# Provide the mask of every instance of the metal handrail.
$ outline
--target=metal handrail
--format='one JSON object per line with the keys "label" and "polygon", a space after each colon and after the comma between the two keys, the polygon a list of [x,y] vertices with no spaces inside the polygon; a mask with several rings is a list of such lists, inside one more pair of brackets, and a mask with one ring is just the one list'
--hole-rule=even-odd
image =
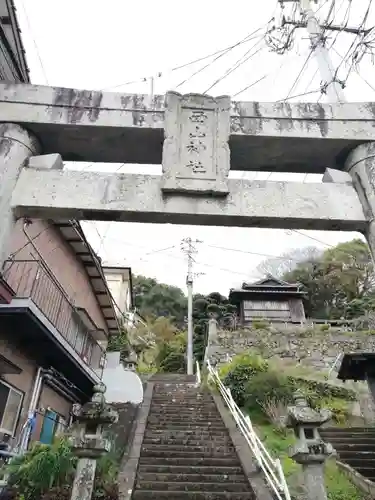
{"label": "metal handrail", "polygon": [[196,361],[196,387],[200,387],[201,383],[201,373],[200,366],[198,361]]}
{"label": "metal handrail", "polygon": [[264,474],[266,481],[278,500],[291,500],[290,494],[280,460],[272,457],[254,430],[249,416],[245,416],[233,399],[230,389],[223,384],[217,372],[207,359],[207,365],[209,376],[215,383],[220,393],[227,405],[238,427],[245,439],[257,461],[259,467]]}
{"label": "metal handrail", "polygon": [[[2,276],[7,283],[13,290],[17,298],[30,298],[52,324],[83,360],[89,366],[95,369],[100,367],[100,360],[104,354],[104,350],[91,334],[86,326],[82,324],[78,317],[76,306],[72,303],[69,297],[50,269],[41,260],[25,259],[17,259],[10,261],[5,261]],[[77,347],[77,331],[81,332],[85,339],[81,346]],[[91,345],[91,350],[87,351],[88,345]]]}
{"label": "metal handrail", "polygon": [[337,356],[334,362],[329,370],[327,375],[327,379],[329,379],[332,373],[336,368],[338,364],[341,360],[343,358],[344,354],[343,352],[340,352]]}

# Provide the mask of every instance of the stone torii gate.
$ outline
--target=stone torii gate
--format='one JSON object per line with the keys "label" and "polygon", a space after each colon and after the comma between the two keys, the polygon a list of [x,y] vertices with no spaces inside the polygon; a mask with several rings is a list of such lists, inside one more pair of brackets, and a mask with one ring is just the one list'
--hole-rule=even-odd
{"label": "stone torii gate", "polygon": [[[228,226],[359,231],[366,235],[373,255],[375,251],[375,141],[375,107],[373,103],[331,105],[245,102],[233,102],[226,96],[215,98],[206,95],[170,93],[152,98],[145,96],[27,85],[0,84],[0,206],[2,220],[0,226],[0,266],[8,254],[7,244],[15,219],[23,216],[58,219],[102,220]],[[162,164],[163,175],[106,174],[95,172],[63,170],[62,160],[148,164]],[[228,179],[229,170],[313,173],[324,173],[323,183],[307,183],[236,180]]]}

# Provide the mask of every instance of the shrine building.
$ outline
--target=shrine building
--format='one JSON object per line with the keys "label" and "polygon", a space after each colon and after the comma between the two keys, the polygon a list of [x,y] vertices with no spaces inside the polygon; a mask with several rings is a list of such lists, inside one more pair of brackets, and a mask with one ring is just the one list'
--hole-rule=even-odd
{"label": "shrine building", "polygon": [[242,326],[249,326],[254,321],[266,320],[272,322],[300,323],[305,321],[305,314],[303,300],[305,294],[302,290],[300,284],[291,284],[270,276],[253,283],[243,283],[241,289],[231,289],[229,295],[229,300],[232,304],[237,305],[239,321]]}

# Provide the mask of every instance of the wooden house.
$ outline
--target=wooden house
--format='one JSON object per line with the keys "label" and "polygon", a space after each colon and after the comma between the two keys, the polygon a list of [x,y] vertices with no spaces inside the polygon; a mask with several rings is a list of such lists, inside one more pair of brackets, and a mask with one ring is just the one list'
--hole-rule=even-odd
{"label": "wooden house", "polygon": [[229,295],[229,301],[237,306],[238,310],[239,323],[243,326],[249,326],[253,321],[266,320],[272,322],[300,323],[305,321],[305,314],[303,302],[304,293],[299,284],[291,284],[270,276],[253,283],[243,283],[241,289],[231,289]]}

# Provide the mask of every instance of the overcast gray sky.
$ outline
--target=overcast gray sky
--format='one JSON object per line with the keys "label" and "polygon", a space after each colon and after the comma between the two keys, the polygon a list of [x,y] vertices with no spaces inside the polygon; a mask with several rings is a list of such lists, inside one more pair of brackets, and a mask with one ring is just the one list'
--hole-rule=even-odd
{"label": "overcast gray sky", "polygon": [[[236,96],[237,100],[273,101],[319,89],[320,79],[314,57],[307,58],[310,51],[306,31],[300,30],[290,51],[283,55],[273,53],[261,37],[270,18],[281,19],[277,0],[250,1],[234,0],[220,4],[211,0],[191,0],[178,8],[173,0],[125,2],[121,0],[66,0],[62,3],[52,0],[15,0],[33,83],[37,84],[132,93],[148,93],[150,89],[150,75],[155,75],[155,93],[164,94],[168,89],[183,92],[205,92],[217,79],[221,81],[210,90],[211,95],[234,95],[261,77],[268,75],[263,81]],[[251,254],[279,255],[289,249],[313,245],[323,248],[354,237],[353,233],[302,231],[306,236],[291,231],[120,223],[87,223],[84,227],[90,241],[107,264],[129,265],[136,272],[185,288],[186,265],[180,246],[181,239],[187,236],[203,240],[197,247],[195,272],[202,273],[195,279],[195,290],[204,293],[216,290],[226,295],[230,288],[254,277],[254,268],[264,258]],[[330,35],[327,44],[335,46],[330,52],[334,66],[339,68],[338,77],[344,80],[349,76],[345,93],[348,101],[375,101],[375,74],[370,54],[362,59],[359,73],[342,60],[353,40],[353,35]],[[359,26],[369,1],[354,2],[349,10],[349,0],[337,0],[333,15],[337,24],[343,23],[350,14],[349,26]],[[259,36],[230,51],[193,77],[194,73],[209,63],[213,58],[173,71],[175,67],[204,56],[236,43],[258,28],[263,28],[253,36]],[[74,169],[88,168],[94,170],[148,173],[161,173],[161,166],[83,164],[67,165]],[[315,175],[253,173],[245,174],[234,172],[230,176],[261,179],[319,182],[320,177]],[[315,7],[323,20],[332,0],[320,0]],[[294,99],[315,102],[323,99],[318,92]],[[367,18],[367,26],[375,25],[375,7]],[[238,62],[240,66],[227,77],[222,76]],[[291,4],[287,4],[286,15],[290,15]],[[302,75],[292,87],[303,67]]]}

